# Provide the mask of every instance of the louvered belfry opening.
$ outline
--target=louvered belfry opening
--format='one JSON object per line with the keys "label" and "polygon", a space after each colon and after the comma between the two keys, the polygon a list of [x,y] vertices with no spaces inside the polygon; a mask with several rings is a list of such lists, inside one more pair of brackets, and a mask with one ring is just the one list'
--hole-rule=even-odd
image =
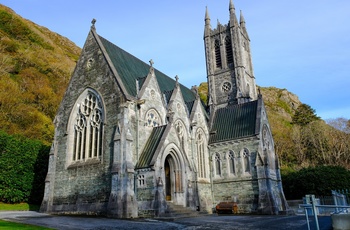
{"label": "louvered belfry opening", "polygon": [[216,67],[218,68],[222,68],[221,54],[220,49],[220,44],[219,40],[216,40],[215,43],[215,55]]}
{"label": "louvered belfry opening", "polygon": [[228,35],[225,40],[226,57],[226,58],[228,66],[229,65],[233,63],[233,55],[232,46],[231,39]]}

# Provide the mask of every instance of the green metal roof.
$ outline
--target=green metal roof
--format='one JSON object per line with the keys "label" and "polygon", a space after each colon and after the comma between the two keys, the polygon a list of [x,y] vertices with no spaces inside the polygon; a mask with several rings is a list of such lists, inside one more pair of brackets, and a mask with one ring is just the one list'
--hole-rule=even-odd
{"label": "green metal roof", "polygon": [[225,141],[237,139],[251,136],[256,135],[256,124],[258,105],[258,100],[246,103],[233,105],[223,108],[216,110],[215,116],[213,120],[213,124],[210,133],[210,137],[209,144]]}
{"label": "green metal roof", "polygon": [[154,127],[150,136],[140,156],[139,160],[136,165],[135,168],[144,168],[149,167],[153,156],[160,142],[164,132],[166,128],[166,125],[162,126],[156,127]]}
{"label": "green metal roof", "polygon": [[[99,40],[100,39],[121,79],[127,91],[130,95],[135,97],[137,95],[136,84],[136,80],[140,79],[139,84],[140,89],[145,80],[141,78],[145,77],[149,74],[150,65],[144,62],[110,42],[103,37],[99,36]],[[176,81],[156,69],[155,68],[155,73],[161,92],[172,91],[175,87]],[[191,90],[184,86],[180,84],[180,88],[185,102],[190,102],[196,100],[195,94]]]}

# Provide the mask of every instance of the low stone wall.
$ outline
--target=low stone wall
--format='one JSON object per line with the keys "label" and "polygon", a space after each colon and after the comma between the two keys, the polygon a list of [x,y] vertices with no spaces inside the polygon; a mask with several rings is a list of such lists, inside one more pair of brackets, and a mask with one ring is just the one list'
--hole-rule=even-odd
{"label": "low stone wall", "polygon": [[350,230],[350,214],[346,213],[348,214],[333,214],[331,218],[332,218],[332,226],[334,230]]}

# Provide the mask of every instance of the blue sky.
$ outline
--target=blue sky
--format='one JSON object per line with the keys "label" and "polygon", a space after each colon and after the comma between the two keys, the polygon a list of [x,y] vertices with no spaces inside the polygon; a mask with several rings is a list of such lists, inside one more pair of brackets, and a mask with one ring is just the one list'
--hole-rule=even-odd
{"label": "blue sky", "polygon": [[[264,87],[271,86],[287,89],[298,96],[302,102],[310,105],[322,119],[344,117],[350,119],[350,76],[349,72],[350,60],[350,0],[296,0],[292,1],[270,0],[234,0],[237,16],[242,9],[251,41],[254,70],[257,84]],[[216,27],[217,20],[226,25],[229,19],[229,0],[185,0],[169,1],[165,0],[131,1],[113,0],[115,1],[69,0],[52,1],[42,0],[0,0],[0,3],[11,8],[19,15],[66,37],[82,48],[89,31],[92,19],[96,18],[96,29],[99,34],[142,60],[146,62],[153,58],[155,67],[169,76],[174,77],[178,75],[181,83],[189,87],[206,81],[206,75],[203,36],[205,7],[208,6],[212,27]]]}

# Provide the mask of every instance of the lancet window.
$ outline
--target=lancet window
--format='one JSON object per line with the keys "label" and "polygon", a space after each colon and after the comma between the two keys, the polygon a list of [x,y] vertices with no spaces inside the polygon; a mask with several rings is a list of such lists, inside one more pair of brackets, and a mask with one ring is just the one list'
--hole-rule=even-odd
{"label": "lancet window", "polygon": [[215,162],[214,160],[215,164],[215,175],[217,176],[221,176],[221,158],[219,153],[216,153],[214,158]]}
{"label": "lancet window", "polygon": [[244,172],[246,173],[250,173],[250,155],[248,149],[244,149],[243,152],[243,156]]}
{"label": "lancet window", "polygon": [[197,135],[197,145],[198,163],[198,177],[202,178],[206,178],[206,171],[205,154],[205,148],[204,135],[202,131],[199,131]]}
{"label": "lancet window", "polygon": [[234,153],[233,151],[229,151],[227,159],[228,163],[228,166],[229,174],[234,175],[236,174],[235,161]]}

